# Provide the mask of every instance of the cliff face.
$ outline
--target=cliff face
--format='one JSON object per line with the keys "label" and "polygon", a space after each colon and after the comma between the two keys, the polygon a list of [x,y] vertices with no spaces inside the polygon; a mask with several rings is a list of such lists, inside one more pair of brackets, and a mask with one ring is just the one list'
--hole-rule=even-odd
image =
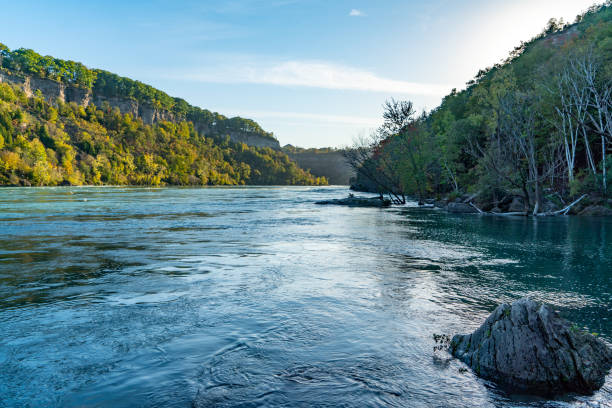
{"label": "cliff face", "polygon": [[[101,109],[106,103],[112,108],[118,108],[121,113],[126,113],[142,119],[145,124],[152,124],[162,121],[173,121],[177,119],[172,112],[149,105],[139,104],[136,100],[124,98],[108,97],[97,94],[93,94],[91,90],[75,86],[67,85],[61,82],[31,76],[15,74],[0,70],[0,81],[16,85],[22,88],[26,94],[31,98],[38,90],[46,100],[53,104],[59,100],[65,103],[73,102],[82,106],[87,106],[92,103]],[[253,147],[268,147],[280,151],[279,141],[246,132],[234,131],[223,132],[229,136],[233,142],[241,142]],[[206,135],[218,134],[213,127],[206,123],[195,122],[194,125],[197,131]]]}
{"label": "cliff face", "polygon": [[[248,146],[259,147],[268,147],[277,150],[281,150],[279,142],[277,140],[268,138],[252,133],[235,131],[226,131],[222,132],[222,135],[229,135],[231,140],[235,142],[239,142],[247,144]],[[206,123],[196,121],[194,124],[196,130],[202,134],[220,134],[214,128],[214,126]]]}
{"label": "cliff face", "polygon": [[281,150],[278,140],[266,138],[256,134],[251,134],[240,132],[230,131],[232,132],[228,132],[231,140],[237,142],[242,142],[250,146],[259,147],[267,147],[271,148],[275,150]]}
{"label": "cliff face", "polygon": [[286,150],[287,155],[293,160],[302,168],[310,170],[311,174],[321,177],[326,177],[331,185],[349,185],[351,177],[354,177],[354,172],[352,168],[347,162],[341,151],[336,151],[324,153],[318,153],[306,151],[304,152],[293,152]]}
{"label": "cliff face", "polygon": [[64,102],[74,102],[79,105],[87,106],[91,101],[91,92],[88,90],[71,86],[67,86],[63,83],[51,80],[27,76],[12,74],[6,72],[0,71],[0,82],[10,83],[21,87],[28,97],[32,97],[39,90],[44,98],[51,103],[55,103],[58,99]]}

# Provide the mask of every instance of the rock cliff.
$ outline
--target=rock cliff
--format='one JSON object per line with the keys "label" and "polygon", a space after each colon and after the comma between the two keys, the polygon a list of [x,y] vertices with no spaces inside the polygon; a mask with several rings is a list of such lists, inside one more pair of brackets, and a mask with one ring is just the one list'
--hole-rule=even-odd
{"label": "rock cliff", "polygon": [[299,166],[305,169],[309,169],[312,174],[318,176],[323,176],[327,178],[330,184],[335,185],[349,185],[351,177],[354,177],[354,171],[345,158],[342,151],[319,152],[303,149],[295,149],[292,145],[288,145],[282,148],[291,159],[298,163]]}
{"label": "rock cliff", "polygon": [[[142,119],[145,124],[152,124],[162,121],[173,121],[177,119],[172,112],[152,106],[140,103],[136,99],[110,97],[92,92],[92,90],[76,86],[68,85],[58,81],[10,72],[5,70],[0,70],[0,81],[20,86],[29,97],[34,96],[38,91],[49,102],[55,104],[58,100],[65,103],[73,102],[78,105],[87,106],[92,103],[100,109],[107,104],[112,108],[118,108],[121,113],[126,113]],[[229,136],[231,141],[244,143],[250,146],[261,147],[268,147],[280,151],[280,143],[275,139],[265,137],[255,133],[232,130],[225,131],[221,134],[214,129],[214,124],[205,123],[195,121],[194,125],[197,131],[206,135]]]}

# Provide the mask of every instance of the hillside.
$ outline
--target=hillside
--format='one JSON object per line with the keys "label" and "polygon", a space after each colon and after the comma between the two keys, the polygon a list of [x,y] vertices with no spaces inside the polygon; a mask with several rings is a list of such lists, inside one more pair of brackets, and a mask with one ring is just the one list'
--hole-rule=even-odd
{"label": "hillside", "polygon": [[78,105],[87,106],[94,103],[99,109],[107,105],[111,108],[118,108],[121,113],[128,113],[143,120],[144,124],[152,124],[162,120],[171,121],[192,121],[198,132],[208,135],[229,135],[232,141],[243,142],[256,147],[269,147],[279,150],[280,146],[273,134],[265,131],[254,121],[238,117],[228,118],[220,114],[188,104],[185,100],[171,96],[149,85],[99,69],[90,69],[80,63],[41,55],[32,50],[20,48],[12,51],[0,43],[0,81],[16,84],[30,97],[38,90],[48,102],[54,103],[58,100],[66,103],[74,102]]}
{"label": "hillside", "polygon": [[351,161],[360,167],[357,185],[375,185],[377,190],[390,194],[400,201],[406,194],[422,199],[432,197],[452,199],[464,195],[472,197],[485,209],[497,210],[515,201],[515,209],[536,213],[559,207],[584,194],[588,195],[586,201],[607,207],[606,197],[610,196],[612,163],[610,148],[612,140],[612,6],[609,2],[601,6],[594,6],[570,24],[552,19],[540,35],[516,47],[505,61],[480,71],[464,90],[455,90],[444,98],[440,106],[427,114],[417,116],[410,102],[388,101],[384,117],[385,123],[368,144],[358,146]]}
{"label": "hillside", "polygon": [[172,97],[150,86],[100,70],[91,70],[79,63],[40,56],[32,50],[20,49],[12,51],[0,43],[0,185],[117,184],[152,185],[303,184],[326,184],[326,179],[315,177],[303,170],[279,149],[278,141],[253,121],[241,118],[230,118],[187,104],[184,100]]}

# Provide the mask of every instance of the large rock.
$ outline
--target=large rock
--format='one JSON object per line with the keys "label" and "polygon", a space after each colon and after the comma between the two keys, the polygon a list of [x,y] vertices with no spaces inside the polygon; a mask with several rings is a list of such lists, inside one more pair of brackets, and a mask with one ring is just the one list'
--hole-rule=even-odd
{"label": "large rock", "polygon": [[441,200],[438,200],[434,201],[434,206],[437,208],[445,208],[447,205],[446,201]]}
{"label": "large rock", "polygon": [[314,204],[323,205],[341,205],[353,207],[388,207],[391,205],[391,201],[387,199],[382,200],[377,197],[372,198],[358,197],[352,196],[342,199],[334,199],[319,201]]}
{"label": "large rock", "polygon": [[474,333],[466,335],[455,335],[451,342],[450,350],[453,355],[467,364],[481,377],[492,380],[513,391],[546,395],[568,392],[588,394],[600,388],[604,383],[606,375],[612,365],[612,351],[604,342],[590,334],[584,332],[560,317],[552,308],[524,297],[511,305],[501,304]]}
{"label": "large rock", "polygon": [[590,205],[592,206],[588,206],[581,211],[580,210],[579,215],[584,216],[611,216],[612,214],[612,209],[599,205]]}
{"label": "large rock", "polygon": [[525,201],[522,197],[518,196],[515,196],[510,204],[508,208],[508,212],[522,212],[526,211],[526,208]]}
{"label": "large rock", "polygon": [[453,213],[479,213],[477,212],[479,211],[469,204],[457,202],[451,202],[446,207],[448,212]]}

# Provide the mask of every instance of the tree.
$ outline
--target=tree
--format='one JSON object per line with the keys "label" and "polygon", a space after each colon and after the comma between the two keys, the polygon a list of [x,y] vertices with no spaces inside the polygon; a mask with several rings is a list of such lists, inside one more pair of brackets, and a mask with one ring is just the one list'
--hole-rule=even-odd
{"label": "tree", "polygon": [[382,194],[388,194],[393,203],[402,204],[406,202],[405,194],[414,194],[418,199],[419,203],[423,204],[428,186],[428,173],[433,155],[433,147],[432,138],[425,123],[426,113],[416,119],[412,102],[391,100],[385,102],[383,115],[384,121],[382,126],[368,138],[362,138],[356,142],[354,146],[344,152],[344,156],[358,175],[373,184],[375,189]]}
{"label": "tree", "polygon": [[363,137],[356,139],[353,146],[344,150],[343,155],[346,161],[356,173],[358,179],[364,179],[369,184],[373,185],[376,191],[382,195],[386,194],[390,196],[392,202],[398,204],[405,203],[405,196],[402,188],[400,184],[399,175],[388,165],[388,160],[383,156],[388,153],[381,145],[378,133],[374,133],[367,137]]}
{"label": "tree", "polygon": [[602,191],[605,195],[607,191],[607,141],[612,142],[612,81],[605,77],[601,64],[593,54],[593,50],[589,49],[582,54],[571,59],[566,70],[567,81],[571,84],[572,104],[575,111],[572,115],[581,127],[583,131],[590,166],[595,174],[596,173],[594,160],[591,153],[588,139],[586,135],[586,129],[591,130],[599,136],[601,151]]}
{"label": "tree", "polygon": [[568,173],[568,180],[570,184],[574,182],[575,165],[578,141],[583,138],[589,167],[594,175],[596,174],[596,168],[591,151],[585,124],[588,106],[588,94],[585,86],[581,83],[580,79],[567,68],[561,73],[556,76],[556,88],[552,92],[557,92],[558,102],[554,109],[558,117],[551,121],[563,138],[564,156]]}
{"label": "tree", "polygon": [[[532,187],[534,201],[533,214],[537,215],[542,207],[543,197],[543,183],[546,178],[555,171],[559,163],[559,144],[554,140],[547,140],[542,136],[538,137],[537,133],[542,126],[541,98],[533,91],[528,92],[513,92],[503,97],[500,101],[499,129],[506,141],[517,154],[514,159],[521,163],[526,163],[528,177],[527,181]],[[526,194],[528,203],[530,194]]]}

